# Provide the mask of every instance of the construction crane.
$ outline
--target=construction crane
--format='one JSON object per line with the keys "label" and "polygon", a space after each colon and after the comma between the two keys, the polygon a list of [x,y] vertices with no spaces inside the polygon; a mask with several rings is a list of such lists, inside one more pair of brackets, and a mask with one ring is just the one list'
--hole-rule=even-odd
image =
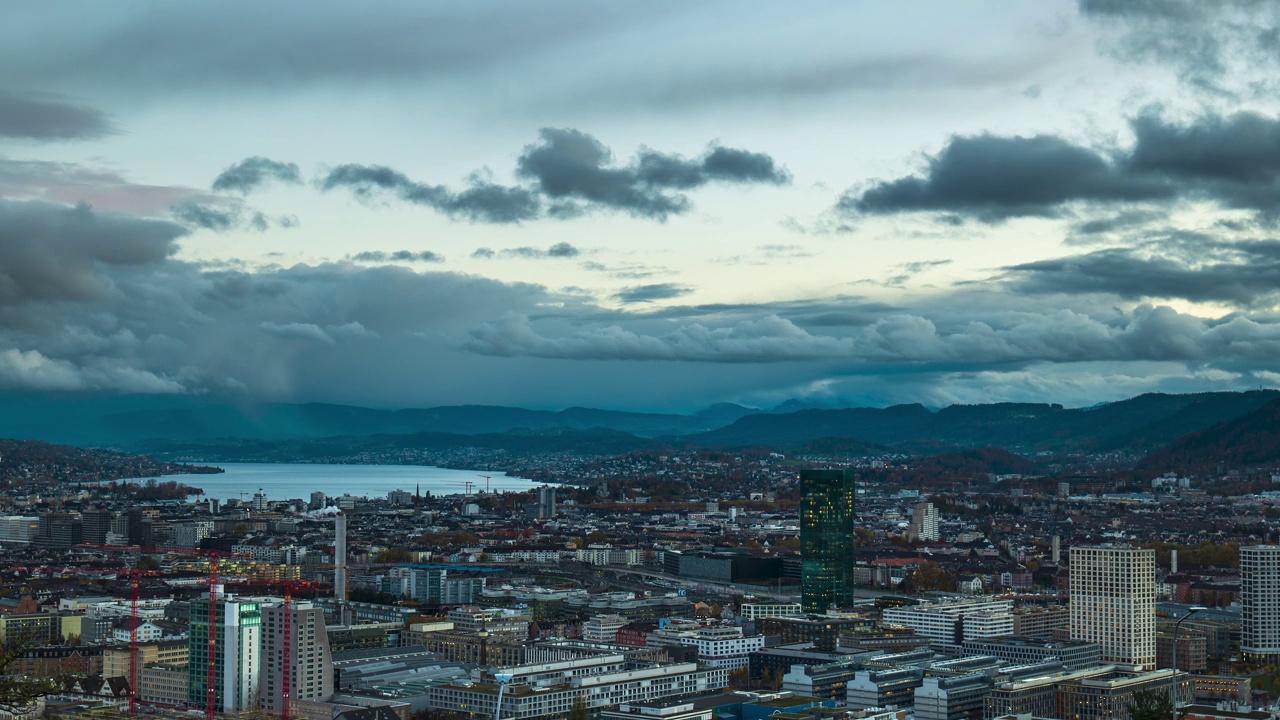
{"label": "construction crane", "polygon": [[486,488],[485,490],[486,494],[490,492],[490,485],[491,475],[477,474],[478,477],[483,477],[486,481]]}
{"label": "construction crane", "polygon": [[[209,565],[208,584],[209,588],[208,645],[206,676],[206,720],[216,720],[216,674],[217,606],[219,598],[218,569],[218,559],[225,556],[248,557],[243,554],[193,548],[120,546],[88,544],[81,546],[109,552],[144,552],[207,557]],[[131,616],[132,620],[130,662],[130,713],[136,712],[137,649],[137,578],[140,571],[133,569]]]}

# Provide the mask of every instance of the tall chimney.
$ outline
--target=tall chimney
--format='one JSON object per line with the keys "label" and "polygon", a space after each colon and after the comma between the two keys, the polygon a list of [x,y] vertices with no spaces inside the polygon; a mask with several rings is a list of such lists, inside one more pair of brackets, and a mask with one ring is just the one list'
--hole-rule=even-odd
{"label": "tall chimney", "polygon": [[335,598],[344,604],[348,599],[347,566],[347,546],[346,529],[347,520],[344,513],[339,512],[335,517],[335,574],[334,578],[335,588]]}
{"label": "tall chimney", "polygon": [[1178,558],[1177,549],[1172,549],[1171,553],[1170,574],[1178,574]]}
{"label": "tall chimney", "polygon": [[1058,565],[1060,562],[1060,537],[1057,535],[1053,535],[1051,544],[1052,550],[1051,560],[1054,565]]}

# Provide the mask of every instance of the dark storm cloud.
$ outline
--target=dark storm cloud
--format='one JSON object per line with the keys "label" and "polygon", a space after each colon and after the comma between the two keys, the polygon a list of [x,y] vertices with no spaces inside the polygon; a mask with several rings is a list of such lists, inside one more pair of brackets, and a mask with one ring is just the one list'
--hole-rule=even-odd
{"label": "dark storm cloud", "polygon": [[143,266],[160,264],[176,250],[175,241],[187,233],[185,228],[165,221],[144,219],[117,213],[98,212],[85,205],[75,207],[39,202],[19,202],[0,200],[0,307],[38,300],[89,299],[97,296],[106,288],[96,268],[100,266]]}
{"label": "dark storm cloud", "polygon": [[[844,213],[885,214],[908,212],[931,212],[994,223],[1017,216],[1058,216],[1074,203],[1129,206],[1144,203],[1158,206],[1173,201],[1208,200],[1226,208],[1255,210],[1265,220],[1274,220],[1280,210],[1280,120],[1250,112],[1227,116],[1205,115],[1184,123],[1172,123],[1151,111],[1131,121],[1135,141],[1130,149],[1107,154],[1048,135],[1028,138],[986,135],[952,138],[938,154],[928,159],[924,174],[873,183],[870,187],[845,193],[836,207]],[[1122,213],[1081,229],[1085,234],[1103,232],[1142,216]]]}
{"label": "dark storm cloud", "polygon": [[642,150],[630,165],[616,165],[610,149],[593,136],[572,128],[543,128],[538,143],[526,147],[517,163],[517,176],[533,182],[542,193],[551,199],[585,201],[594,207],[624,211],[639,217],[660,220],[688,211],[691,201],[677,191],[694,189],[712,182],[783,184],[789,182],[789,175],[768,155],[741,150],[713,146],[700,158],[691,160],[677,155]]}
{"label": "dark storm cloud", "polygon": [[540,199],[524,188],[500,186],[473,179],[470,186],[460,192],[454,192],[443,186],[422,184],[413,181],[403,174],[388,167],[347,164],[332,169],[321,181],[321,188],[326,191],[346,187],[362,198],[371,197],[376,189],[391,192],[406,202],[430,207],[450,217],[459,217],[478,222],[501,223],[516,223],[537,217],[541,211]]}
{"label": "dark storm cloud", "polygon": [[1276,68],[1280,43],[1280,6],[1271,0],[1219,0],[1215,3],[1196,0],[1079,0],[1081,13],[1119,30],[1118,40],[1111,49],[1122,60],[1164,65],[1171,68],[1189,85],[1219,95],[1275,89],[1275,80],[1265,76]]}
{"label": "dark storm cloud", "polygon": [[[383,166],[348,164],[333,168],[318,183],[323,191],[346,188],[365,200],[379,191],[390,193],[404,201],[429,207],[449,216],[490,223],[517,223],[542,217],[566,221],[596,210],[620,211],[639,217],[661,221],[691,209],[691,201],[683,192],[713,183],[781,185],[790,182],[790,175],[768,155],[713,145],[696,160],[643,148],[628,165],[617,164],[610,149],[593,136],[577,130],[547,128],[540,131],[540,141],[525,147],[516,164],[516,176],[529,185],[505,186],[481,180],[478,173],[472,176],[469,186],[462,191],[416,182],[397,170]],[[517,254],[538,255],[536,249],[514,250]]]}
{"label": "dark storm cloud", "polygon": [[[670,306],[636,311],[605,308],[582,296],[448,272],[420,272],[402,265],[349,262],[245,272],[228,263],[204,266],[173,259],[174,244],[187,230],[173,223],[38,202],[0,203],[0,387],[164,393],[232,393],[245,398],[330,399],[392,405],[460,402],[653,404],[656,391],[673,404],[760,392],[807,394],[854,376],[895,377],[903,386],[893,398],[943,392],[961,371],[975,397],[985,388],[1006,388],[1013,377],[1029,398],[1054,370],[1088,363],[1091,379],[1078,396],[1116,386],[1149,390],[1147,362],[1183,364],[1179,377],[1202,376],[1198,383],[1245,383],[1274,364],[1280,345],[1280,324],[1264,313],[1211,320],[1146,305],[1119,310],[1114,295],[1079,294],[1064,307],[1063,297],[1016,287],[1018,283],[1053,274],[1052,267],[1010,271],[1016,303],[1007,291],[964,287],[896,308],[855,297],[737,305]],[[1280,246],[1267,240],[1216,249],[1239,265],[1275,266]],[[1162,239],[1168,255],[1190,262],[1199,256],[1195,239]],[[1248,275],[1242,284],[1259,290],[1268,280]],[[670,299],[673,293],[647,288],[642,294]],[[1192,282],[1187,274],[1173,274],[1167,283]],[[1198,269],[1228,260],[1199,260]],[[1228,273],[1211,268],[1210,277],[1226,279]]]}
{"label": "dark storm cloud", "polygon": [[1130,248],[1102,250],[1078,256],[1025,263],[1007,268],[1016,278],[1014,287],[1020,291],[1034,293],[1104,293],[1130,299],[1179,298],[1197,302],[1219,302],[1242,307],[1273,306],[1280,301],[1280,241],[1267,240],[1226,243],[1202,242],[1190,252],[1163,252]]}
{"label": "dark storm cloud", "polygon": [[991,223],[1018,216],[1055,216],[1065,203],[1077,201],[1124,202],[1167,199],[1173,195],[1173,188],[1159,177],[1132,176],[1104,155],[1053,136],[1005,137],[986,135],[952,138],[939,154],[929,158],[925,174],[876,183],[863,191],[846,193],[837,205],[844,212],[879,214],[920,211],[951,212]]}
{"label": "dark storm cloud", "polygon": [[627,287],[611,296],[617,301],[628,304],[637,303],[644,303],[675,298],[690,294],[694,290],[689,287],[671,283],[657,283]]}
{"label": "dark storm cloud", "polygon": [[553,336],[540,333],[528,317],[514,314],[472,328],[467,347],[474,352],[504,357],[523,356],[571,360],[656,360],[723,363],[839,362],[852,372],[933,372],[964,367],[1008,370],[1043,363],[1118,362],[1215,362],[1261,363],[1280,348],[1280,324],[1239,316],[1213,321],[1181,314],[1168,307],[1137,306],[1132,312],[1093,315],[1044,305],[1021,310],[961,314],[935,309],[929,317],[911,314],[886,316],[845,336],[814,334],[775,314],[719,326],[689,324],[654,333],[638,332],[615,324]]}
{"label": "dark storm cloud", "polygon": [[257,189],[272,180],[288,184],[301,184],[302,180],[297,164],[276,161],[260,156],[254,156],[246,159],[227,168],[214,179],[212,189],[219,192],[229,191],[247,193]]}
{"label": "dark storm cloud", "polygon": [[393,262],[422,262],[437,263],[444,262],[444,256],[432,251],[418,251],[401,250],[392,252],[378,251],[364,251],[351,256],[352,260],[358,262],[378,263]]}
{"label": "dark storm cloud", "polygon": [[0,137],[46,141],[93,139],[112,133],[114,129],[104,113],[92,108],[71,104],[55,96],[31,93],[19,94],[0,91]]}

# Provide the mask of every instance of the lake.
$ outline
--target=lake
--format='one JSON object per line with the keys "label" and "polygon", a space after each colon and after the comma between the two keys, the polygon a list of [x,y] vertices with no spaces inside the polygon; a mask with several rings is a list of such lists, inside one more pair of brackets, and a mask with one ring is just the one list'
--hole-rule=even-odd
{"label": "lake", "polygon": [[181,483],[203,489],[207,498],[227,499],[244,497],[247,501],[261,487],[270,500],[308,499],[312,491],[321,491],[331,498],[346,494],[369,497],[385,497],[390,492],[398,489],[413,493],[420,486],[422,493],[430,492],[434,495],[462,494],[467,480],[473,482],[472,492],[486,489],[486,476],[491,476],[488,485],[491,490],[522,491],[538,487],[539,483],[493,471],[457,470],[426,466],[402,465],[361,465],[262,463],[215,463],[227,472],[221,474],[165,476]]}

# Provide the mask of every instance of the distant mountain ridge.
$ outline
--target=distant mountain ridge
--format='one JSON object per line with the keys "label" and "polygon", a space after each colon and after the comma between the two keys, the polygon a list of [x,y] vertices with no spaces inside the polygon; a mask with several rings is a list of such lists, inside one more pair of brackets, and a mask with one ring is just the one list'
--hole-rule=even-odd
{"label": "distant mountain ridge", "polygon": [[1185,435],[1174,442],[1152,453],[1138,463],[1135,469],[1145,474],[1155,475],[1172,470],[1203,473],[1216,471],[1219,462],[1237,470],[1243,466],[1270,465],[1280,463],[1280,400],[1275,400],[1243,416]]}
{"label": "distant mountain ridge", "polygon": [[1022,452],[1049,451],[1086,452],[1132,451],[1145,453],[1184,435],[1248,413],[1280,397],[1276,390],[1178,395],[1148,394],[1087,409],[1067,409],[1055,404],[1007,403],[949,406],[934,412],[918,404],[873,408],[822,410],[812,409],[783,414],[752,414],[718,429],[679,438],[689,444],[734,447],[759,445],[792,449],[823,438],[856,438],[865,442],[913,451],[955,448],[999,447]]}
{"label": "distant mountain ridge", "polygon": [[496,406],[466,405],[416,409],[384,410],[325,403],[274,403],[243,407],[193,398],[82,398],[53,396],[48,408],[30,394],[0,394],[0,437],[28,438],[86,446],[133,447],[143,441],[159,439],[181,441],[233,438],[260,440],[430,433],[477,435],[524,431],[603,428],[644,438],[704,432],[725,425],[757,410],[727,403],[716,404],[691,415],[631,412],[575,407],[552,411]]}
{"label": "distant mountain ridge", "polygon": [[1144,455],[1183,436],[1247,415],[1280,397],[1277,390],[1176,395],[1149,394],[1080,410],[1047,403],[1003,403],[947,406],[936,411],[914,403],[883,408],[801,409],[793,412],[763,411],[732,404],[714,405],[691,415],[631,412],[574,407],[556,411],[470,405],[418,409],[384,410],[323,403],[258,405],[243,407],[198,398],[129,396],[100,398],[13,393],[0,394],[0,435],[85,446],[161,451],[165,446],[210,447],[211,441],[281,443],[321,439],[363,444],[358,438],[382,437],[381,443],[396,444],[395,436],[413,436],[430,446],[554,447],[586,452],[598,440],[600,453],[657,447],[767,447],[772,449],[850,453],[922,452],[927,454],[992,447],[1018,452],[1126,452]]}

